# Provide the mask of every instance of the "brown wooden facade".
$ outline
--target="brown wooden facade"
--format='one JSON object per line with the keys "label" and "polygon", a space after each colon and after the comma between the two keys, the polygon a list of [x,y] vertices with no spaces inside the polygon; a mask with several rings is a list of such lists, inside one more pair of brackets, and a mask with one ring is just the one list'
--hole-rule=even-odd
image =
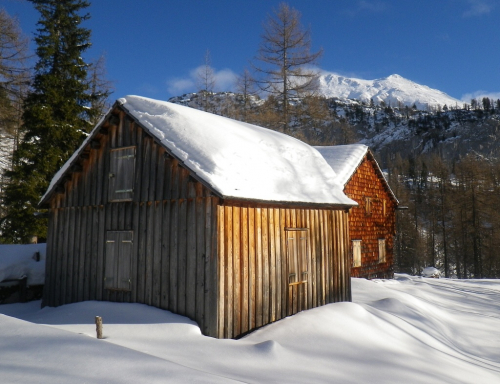
{"label": "brown wooden facade", "polygon": [[[228,203],[218,206],[219,218],[219,241],[218,256],[219,262],[218,337],[233,337],[303,310],[334,302],[351,300],[348,248],[348,229],[347,213],[339,210],[322,209],[283,208],[263,206],[252,206]],[[304,257],[302,265],[299,261],[295,263],[298,270],[292,271],[294,262],[290,258],[302,251]],[[305,250],[293,249],[301,243]],[[298,274],[292,277],[294,271]]]}
{"label": "brown wooden facade", "polygon": [[[372,154],[369,150],[344,187],[344,192],[349,197],[360,204],[350,210],[349,219],[349,225],[353,264],[351,271],[352,277],[373,278],[393,278],[394,274],[393,265],[393,246],[395,231],[395,211],[397,207],[397,201],[390,190]],[[360,252],[360,264],[356,264],[356,251]]]}
{"label": "brown wooden facade", "polygon": [[228,200],[213,191],[122,109],[117,105],[73,159],[56,185],[42,201],[49,206],[46,277],[43,305],[54,306],[87,300],[100,300],[143,303],[172,311],[195,320],[204,334],[217,337],[231,338],[302,310],[329,303],[351,300],[350,280],[349,235],[347,207],[274,204],[252,201]]}

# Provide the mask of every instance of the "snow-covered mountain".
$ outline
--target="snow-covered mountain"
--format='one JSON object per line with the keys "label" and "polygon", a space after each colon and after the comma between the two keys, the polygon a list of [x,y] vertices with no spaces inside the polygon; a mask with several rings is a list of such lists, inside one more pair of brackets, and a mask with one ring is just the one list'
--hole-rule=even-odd
{"label": "snow-covered mountain", "polygon": [[[313,121],[306,119],[293,120],[291,126],[292,133],[304,140],[317,145],[326,145],[352,143],[358,142],[367,145],[378,154],[381,160],[387,159],[390,154],[400,153],[404,157],[436,152],[446,159],[455,161],[472,151],[491,158],[500,158],[500,102],[490,100],[492,106],[486,108],[480,105],[473,108],[440,92],[394,75],[386,79],[372,81],[343,78],[332,74],[322,76],[321,81],[326,85],[330,79],[330,92],[333,93],[333,80],[341,84],[338,89],[343,91],[326,97],[326,104],[330,114],[324,120],[318,119]],[[209,95],[208,102],[210,112],[260,125],[266,126],[266,120],[257,120],[264,115],[259,110],[264,100],[256,97],[251,100],[247,116],[243,115],[243,95],[229,92],[218,92]],[[193,108],[204,109],[203,98],[197,93],[191,93],[169,99],[170,102],[188,106]],[[384,99],[386,106],[381,105],[377,95]],[[373,96],[374,105],[370,105],[370,91]],[[378,94],[374,94],[376,85],[379,87]],[[380,84],[385,84],[384,92]],[[358,101],[364,97],[366,101]],[[342,122],[348,123],[343,127]],[[360,91],[364,87],[365,93]]]}
{"label": "snow-covered mountain", "polygon": [[425,109],[429,106],[434,107],[447,105],[449,107],[462,106],[462,102],[450,96],[443,92],[414,82],[404,78],[396,74],[384,78],[372,80],[366,80],[346,77],[331,73],[323,73],[319,79],[319,94],[328,98],[351,99],[355,99],[368,102],[372,99],[377,105],[382,101],[393,106],[397,106],[398,102],[410,106],[416,105],[418,109]]}

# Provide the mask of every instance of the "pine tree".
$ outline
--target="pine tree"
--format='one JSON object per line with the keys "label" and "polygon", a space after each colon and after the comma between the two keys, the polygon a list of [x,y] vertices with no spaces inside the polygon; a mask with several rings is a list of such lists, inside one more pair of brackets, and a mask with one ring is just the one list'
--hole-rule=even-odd
{"label": "pine tree", "polygon": [[37,45],[36,53],[38,57],[32,88],[25,101],[21,131],[22,140],[14,154],[14,169],[6,174],[9,179],[3,198],[7,211],[1,222],[2,242],[26,242],[33,236],[44,238],[46,234],[46,220],[34,214],[39,211],[38,203],[54,174],[78,147],[91,127],[89,120],[88,107],[92,102],[87,75],[88,66],[82,58],[83,54],[90,46],[90,30],[82,27],[81,23],[89,18],[89,14],[80,15],[90,4],[84,0],[30,0],[40,14],[35,41]]}

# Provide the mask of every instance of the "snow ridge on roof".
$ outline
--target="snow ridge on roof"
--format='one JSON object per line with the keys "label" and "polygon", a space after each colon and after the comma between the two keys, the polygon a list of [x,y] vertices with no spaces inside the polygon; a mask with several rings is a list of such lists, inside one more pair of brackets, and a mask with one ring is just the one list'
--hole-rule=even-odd
{"label": "snow ridge on roof", "polygon": [[351,145],[323,146],[316,146],[315,148],[319,151],[326,161],[335,172],[337,176],[337,182],[343,186],[347,183],[365,156],[368,150],[368,146],[361,144],[353,144]]}
{"label": "snow ridge on roof", "polygon": [[[350,206],[357,204],[343,193],[342,186],[337,183],[335,173],[316,149],[292,137],[264,128],[171,103],[138,96],[127,96],[118,100],[117,105],[123,109],[193,173],[223,197],[274,202],[307,203]],[[53,179],[43,201],[75,158],[75,153]],[[93,137],[99,129],[99,124],[89,136]],[[77,152],[82,151],[87,139]]]}

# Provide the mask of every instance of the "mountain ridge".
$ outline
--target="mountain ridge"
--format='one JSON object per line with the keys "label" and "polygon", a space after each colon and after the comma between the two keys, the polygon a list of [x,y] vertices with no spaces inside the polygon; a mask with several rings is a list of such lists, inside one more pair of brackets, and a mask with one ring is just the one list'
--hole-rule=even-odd
{"label": "mountain ridge", "polygon": [[[400,153],[403,157],[413,157],[423,154],[439,153],[442,158],[452,161],[456,161],[468,153],[475,152],[490,158],[500,158],[500,100],[490,100],[486,107],[481,99],[474,105],[465,104],[453,105],[439,103],[434,106],[426,104],[426,108],[419,109],[417,105],[405,105],[401,102],[393,104],[389,101],[382,103],[371,102],[318,95],[322,99],[321,103],[328,112],[320,117],[310,117],[307,112],[299,118],[292,119],[290,126],[290,134],[313,145],[332,145],[358,143],[366,144],[375,151],[383,162],[396,153]],[[269,126],[265,121],[254,118],[265,117],[265,100],[252,96],[248,106],[244,106],[242,95],[230,92],[210,93],[208,103],[210,112],[272,128],[272,120]],[[190,93],[169,99],[169,101],[202,110],[205,106],[202,97],[197,93]],[[300,109],[301,102],[295,102],[294,107]],[[401,77],[392,76],[397,82],[401,83]],[[246,111],[246,117],[241,111]]]}
{"label": "mountain ridge", "polygon": [[383,102],[388,105],[396,106],[400,105],[407,106],[415,106],[419,109],[435,108],[439,106],[443,107],[445,105],[452,107],[462,106],[462,101],[454,98],[439,90],[428,87],[429,86],[419,84],[396,74],[383,78],[371,80],[367,80],[342,76],[334,73],[324,72],[318,77],[318,94],[327,98],[352,99],[368,102],[372,100],[376,104]]}

